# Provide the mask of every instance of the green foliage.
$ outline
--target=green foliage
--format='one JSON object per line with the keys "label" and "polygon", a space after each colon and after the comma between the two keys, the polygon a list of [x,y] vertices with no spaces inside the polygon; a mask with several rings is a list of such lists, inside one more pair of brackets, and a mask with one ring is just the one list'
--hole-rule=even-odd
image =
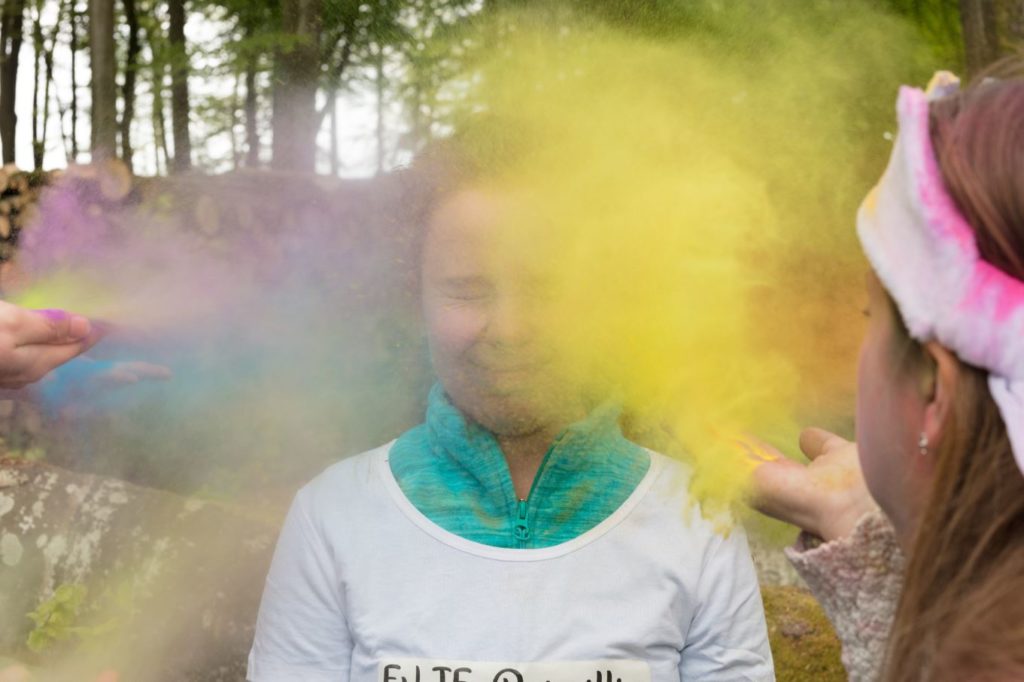
{"label": "green foliage", "polygon": [[27,615],[36,627],[28,634],[27,645],[32,652],[39,653],[51,645],[69,638],[77,633],[75,624],[79,617],[79,613],[87,594],[87,588],[80,584],[64,584],[57,588],[52,596]]}
{"label": "green foliage", "polygon": [[46,459],[46,452],[44,448],[37,446],[33,446],[22,450],[15,450],[7,452],[8,456],[24,459],[28,461],[42,461]]}
{"label": "green foliage", "polygon": [[880,0],[879,5],[910,21],[932,48],[940,60],[950,68],[960,71],[963,67],[964,57],[964,48],[961,28],[959,4],[956,0]]}
{"label": "green foliage", "polygon": [[28,635],[26,644],[31,651],[38,654],[57,644],[73,640],[80,640],[98,637],[110,633],[116,625],[113,620],[93,625],[82,625],[83,613],[89,590],[83,585],[75,583],[67,583],[59,586],[51,597],[43,602],[26,616],[36,625]]}

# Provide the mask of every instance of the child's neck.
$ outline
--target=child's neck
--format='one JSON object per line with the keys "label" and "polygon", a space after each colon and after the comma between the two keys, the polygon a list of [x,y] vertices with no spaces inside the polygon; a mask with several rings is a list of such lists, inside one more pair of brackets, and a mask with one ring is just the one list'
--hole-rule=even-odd
{"label": "child's neck", "polygon": [[509,470],[517,499],[525,500],[528,496],[535,478],[546,454],[559,432],[548,428],[520,436],[498,436],[497,441],[505,457]]}

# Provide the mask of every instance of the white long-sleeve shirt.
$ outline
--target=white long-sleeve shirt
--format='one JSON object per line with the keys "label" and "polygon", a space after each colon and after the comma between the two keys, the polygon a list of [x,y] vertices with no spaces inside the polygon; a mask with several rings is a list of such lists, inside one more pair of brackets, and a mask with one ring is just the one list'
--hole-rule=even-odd
{"label": "white long-sleeve shirt", "polygon": [[472,542],[442,529],[417,510],[402,492],[388,465],[388,445],[333,465],[298,493],[285,523],[266,584],[248,670],[250,681],[419,682],[656,682],[774,679],[763,610],[754,569],[742,532],[719,535],[688,497],[686,467],[654,453],[646,475],[626,501],[604,521],[570,541],[539,549],[500,548]]}

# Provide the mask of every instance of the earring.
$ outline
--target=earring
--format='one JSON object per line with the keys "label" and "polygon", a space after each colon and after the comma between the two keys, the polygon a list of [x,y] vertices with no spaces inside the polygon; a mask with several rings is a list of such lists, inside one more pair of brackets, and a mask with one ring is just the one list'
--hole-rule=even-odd
{"label": "earring", "polygon": [[919,453],[923,456],[928,456],[928,451],[929,441],[927,435],[922,431],[920,435],[918,443]]}

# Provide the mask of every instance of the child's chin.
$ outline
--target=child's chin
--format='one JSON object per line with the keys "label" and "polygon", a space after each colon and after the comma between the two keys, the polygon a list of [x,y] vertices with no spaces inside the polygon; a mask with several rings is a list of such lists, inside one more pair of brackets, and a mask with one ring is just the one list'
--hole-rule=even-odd
{"label": "child's chin", "polygon": [[477,414],[472,415],[479,424],[496,435],[508,437],[525,436],[536,432],[550,421],[549,416],[534,403],[520,396],[511,395],[493,396],[474,407]]}

